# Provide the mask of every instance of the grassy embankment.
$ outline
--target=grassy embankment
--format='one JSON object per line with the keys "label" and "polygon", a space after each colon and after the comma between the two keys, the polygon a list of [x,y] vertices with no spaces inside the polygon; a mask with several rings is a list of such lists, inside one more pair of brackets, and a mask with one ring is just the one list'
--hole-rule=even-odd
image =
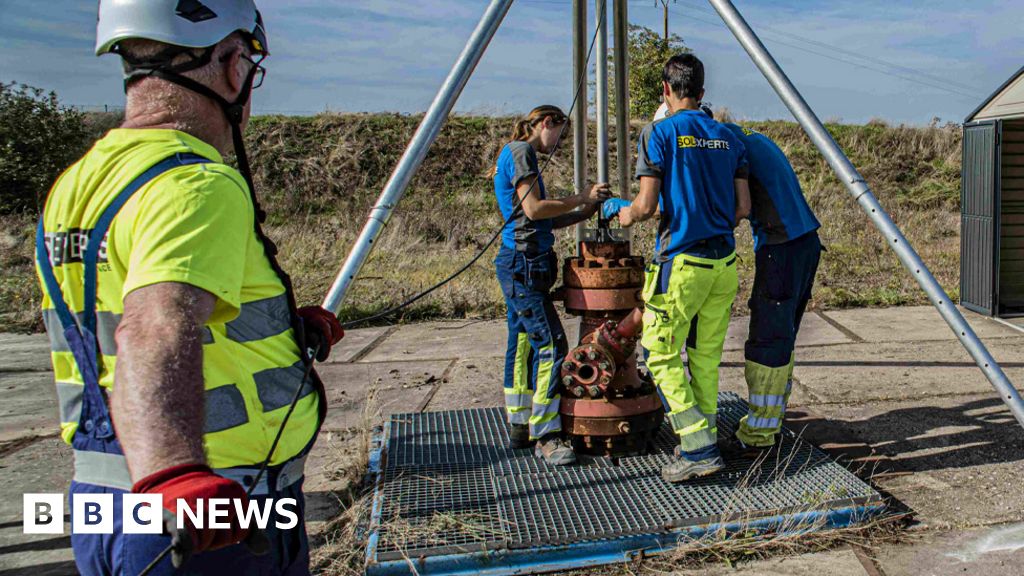
{"label": "grassy embankment", "polygon": [[[419,118],[390,115],[323,115],[303,118],[256,117],[248,133],[257,186],[270,217],[268,231],[280,246],[284,267],[292,273],[301,303],[320,302],[415,127]],[[452,119],[436,143],[346,301],[343,319],[358,318],[401,301],[454,271],[486,243],[500,222],[487,171],[510,130],[511,119],[462,117]],[[906,128],[874,123],[865,126],[829,125],[834,136],[861,171],[884,205],[952,296],[956,298],[959,269],[959,206],[960,130],[955,128]],[[795,123],[754,122],[749,124],[775,139],[788,154],[823,225],[822,236],[827,248],[812,306],[822,309],[926,303],[924,297]],[[32,264],[34,228],[31,217],[0,217],[0,331],[38,331],[38,294]],[[496,317],[503,314],[503,303],[493,275],[493,251],[457,280],[408,309],[401,320],[447,317]],[[551,163],[544,180],[556,194],[571,186],[571,142]],[[740,234],[742,287],[736,311],[742,314],[753,273],[753,260],[748,229]],[[638,227],[636,253],[651,254],[653,227]],[[561,255],[571,251],[569,234],[560,236]],[[640,125],[633,126],[634,140]]]}

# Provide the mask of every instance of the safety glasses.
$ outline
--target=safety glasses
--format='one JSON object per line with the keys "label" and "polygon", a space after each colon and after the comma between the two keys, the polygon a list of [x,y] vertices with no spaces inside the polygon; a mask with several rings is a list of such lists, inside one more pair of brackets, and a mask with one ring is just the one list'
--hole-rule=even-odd
{"label": "safety glasses", "polygon": [[266,56],[256,56],[260,59],[256,60],[248,56],[242,56],[243,59],[249,62],[253,65],[255,70],[252,74],[252,80],[251,89],[258,89],[262,84],[266,75],[266,69],[260,64]]}

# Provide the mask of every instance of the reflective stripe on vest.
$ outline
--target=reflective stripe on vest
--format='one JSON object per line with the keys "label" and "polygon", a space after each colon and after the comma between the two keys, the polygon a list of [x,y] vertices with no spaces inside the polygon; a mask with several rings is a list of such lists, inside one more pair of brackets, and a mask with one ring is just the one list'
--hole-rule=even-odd
{"label": "reflective stripe on vest", "polygon": [[[130,491],[133,485],[131,480],[126,461],[123,455],[88,451],[74,450],[74,478],[76,482]],[[304,466],[307,456],[301,455],[277,466],[268,467],[251,493],[255,496],[268,495],[271,491],[269,487],[273,486],[275,491],[281,491],[304,477]],[[248,488],[259,472],[259,466],[247,467],[218,468],[212,470],[219,476],[235,481]]]}

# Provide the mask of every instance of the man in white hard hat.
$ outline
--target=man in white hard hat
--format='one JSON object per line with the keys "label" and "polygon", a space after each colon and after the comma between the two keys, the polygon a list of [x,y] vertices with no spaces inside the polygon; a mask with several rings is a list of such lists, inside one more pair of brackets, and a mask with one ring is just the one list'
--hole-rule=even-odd
{"label": "man in white hard hat", "polygon": [[[50,339],[64,438],[75,450],[75,476],[70,489],[73,522],[94,519],[76,503],[91,498],[111,498],[113,534],[73,532],[72,545],[81,574],[309,574],[302,485],[304,460],[318,433],[326,407],[322,384],[311,367],[314,355],[321,361],[343,333],[334,315],[318,307],[296,308],[289,279],[276,263],[276,248],[264,235],[242,137],[249,116],[249,93],[263,81],[267,42],[261,16],[251,0],[101,0],[99,7],[96,54],[114,53],[123,58],[127,99],[125,124],[108,134],[55,182],[38,225],[37,264],[44,294],[43,313]],[[207,511],[198,513],[206,522],[191,521],[184,507],[194,512],[217,497],[231,500],[216,525]],[[268,519],[264,530],[247,529],[238,516],[251,505]],[[136,534],[121,524],[124,517],[156,529],[157,534]],[[133,496],[152,497],[164,506],[162,512],[134,504]],[[234,151],[240,170],[224,165],[222,154]]]}

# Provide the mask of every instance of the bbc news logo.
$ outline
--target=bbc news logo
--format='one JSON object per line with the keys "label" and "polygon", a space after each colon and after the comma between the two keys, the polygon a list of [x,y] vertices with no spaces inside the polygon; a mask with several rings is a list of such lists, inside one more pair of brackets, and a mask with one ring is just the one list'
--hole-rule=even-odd
{"label": "bbc news logo", "polygon": [[[241,499],[197,499],[194,506],[179,498],[177,504],[176,523],[179,530],[189,525],[202,529],[228,529],[233,526],[227,520],[233,516],[242,528],[266,529],[273,519],[274,526],[283,531],[298,526],[298,504],[295,498],[251,500],[243,504]],[[71,534],[114,534],[116,509],[113,494],[73,494]],[[161,495],[124,493],[118,496],[121,500],[120,523],[123,534],[163,534],[163,508]],[[25,534],[64,534],[64,494],[23,494],[23,526]]]}

